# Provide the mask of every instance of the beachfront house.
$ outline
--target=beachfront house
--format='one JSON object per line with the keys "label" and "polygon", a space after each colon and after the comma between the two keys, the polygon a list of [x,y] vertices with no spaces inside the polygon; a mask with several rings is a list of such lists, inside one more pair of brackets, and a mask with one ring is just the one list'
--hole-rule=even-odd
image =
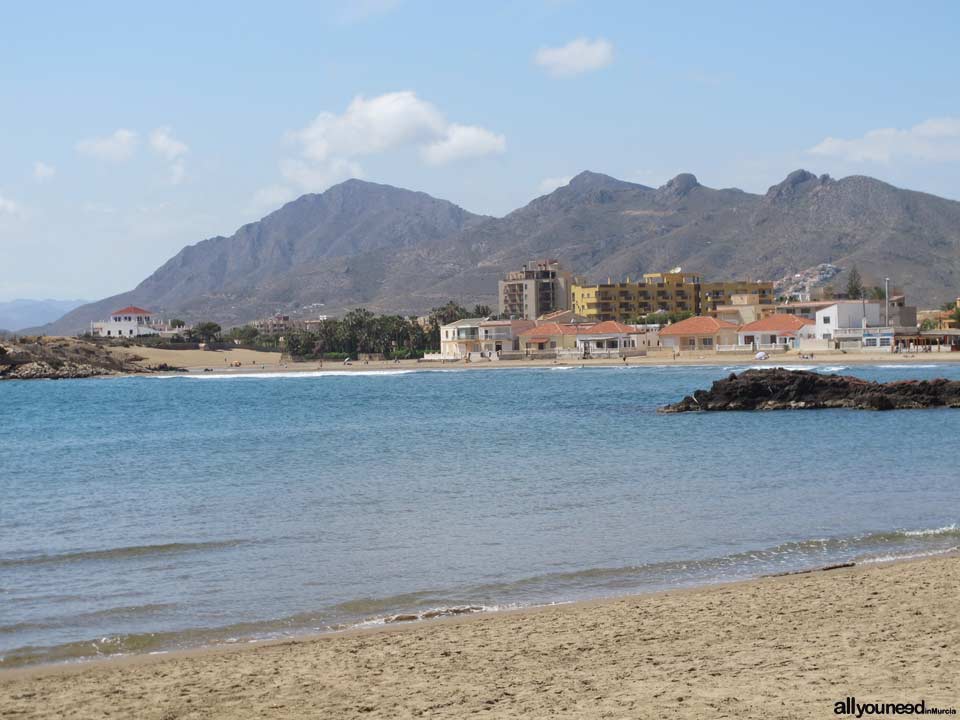
{"label": "beachfront house", "polygon": [[500,353],[511,353],[520,351],[520,333],[535,326],[535,320],[516,320],[485,320],[479,324],[479,334],[480,350],[489,357],[498,357]]}
{"label": "beachfront house", "polygon": [[486,318],[467,318],[444,325],[440,327],[440,357],[445,360],[457,360],[469,358],[472,352],[479,354],[482,350],[480,340],[480,327],[482,323],[486,322]]}
{"label": "beachfront house", "polygon": [[651,341],[655,342],[656,331],[639,328],[615,321],[606,321],[595,324],[582,325],[576,336],[576,347],[582,357],[619,357],[644,354]]}
{"label": "beachfront house", "polygon": [[738,331],[738,349],[767,350],[783,350],[800,347],[804,339],[812,339],[816,337],[816,327],[815,320],[797,315],[787,314],[776,314],[742,325]]}
{"label": "beachfront house", "polygon": [[555,357],[565,351],[577,351],[577,335],[587,326],[583,324],[564,324],[552,322],[538,324],[521,332],[519,338],[519,350],[528,356],[542,354]]}
{"label": "beachfront house", "polygon": [[91,323],[91,334],[96,337],[111,338],[123,338],[153,335],[158,335],[163,327],[161,320],[151,311],[134,306],[128,306],[111,313],[109,320]]}
{"label": "beachfront house", "polygon": [[730,346],[738,343],[737,332],[738,328],[736,324],[706,316],[695,316],[681,321],[664,326],[659,330],[659,339],[662,346],[678,352],[685,351],[713,351],[722,346]]}

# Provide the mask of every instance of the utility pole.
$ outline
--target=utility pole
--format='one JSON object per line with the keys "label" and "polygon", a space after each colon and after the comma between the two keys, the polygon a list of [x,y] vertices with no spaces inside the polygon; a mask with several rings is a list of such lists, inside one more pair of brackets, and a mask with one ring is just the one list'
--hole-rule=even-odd
{"label": "utility pole", "polygon": [[885,285],[885,326],[889,328],[889,277],[884,277]]}

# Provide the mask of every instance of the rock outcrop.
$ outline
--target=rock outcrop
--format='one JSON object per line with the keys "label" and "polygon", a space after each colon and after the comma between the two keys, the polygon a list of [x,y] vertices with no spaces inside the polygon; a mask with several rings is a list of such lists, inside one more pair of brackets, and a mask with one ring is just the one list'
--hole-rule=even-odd
{"label": "rock outcrop", "polygon": [[844,408],[873,410],[916,409],[939,407],[960,408],[960,381],[942,379],[878,383],[851,376],[781,369],[746,370],[714,382],[710,390],[698,390],[677,403],[661,407],[659,412],[670,413],[686,412]]}
{"label": "rock outcrop", "polygon": [[141,358],[132,353],[80,339],[66,338],[20,338],[16,340],[0,342],[0,379],[57,379],[86,378],[95,376],[149,372],[153,370],[139,365]]}

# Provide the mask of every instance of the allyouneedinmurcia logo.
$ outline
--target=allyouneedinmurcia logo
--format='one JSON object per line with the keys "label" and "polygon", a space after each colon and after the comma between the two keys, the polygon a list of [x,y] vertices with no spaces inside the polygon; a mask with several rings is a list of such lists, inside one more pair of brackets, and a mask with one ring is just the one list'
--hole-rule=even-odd
{"label": "allyouneedinmurcia logo", "polygon": [[928,707],[925,700],[914,703],[892,703],[876,702],[858,703],[855,697],[851,696],[834,703],[834,715],[849,716],[860,718],[865,716],[930,715],[957,715],[956,708],[946,708]]}

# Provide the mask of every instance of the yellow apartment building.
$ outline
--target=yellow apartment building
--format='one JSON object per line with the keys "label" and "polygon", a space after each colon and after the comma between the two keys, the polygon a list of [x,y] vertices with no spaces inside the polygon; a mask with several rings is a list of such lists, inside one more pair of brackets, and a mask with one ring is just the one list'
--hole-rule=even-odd
{"label": "yellow apartment building", "polygon": [[648,314],[662,311],[667,313],[682,312],[716,317],[717,307],[729,304],[733,295],[756,295],[759,304],[773,304],[773,283],[740,281],[704,283],[698,274],[678,272],[644,274],[641,282],[631,282],[629,278],[624,282],[591,285],[573,284],[571,291],[572,312],[592,320],[628,322]]}

